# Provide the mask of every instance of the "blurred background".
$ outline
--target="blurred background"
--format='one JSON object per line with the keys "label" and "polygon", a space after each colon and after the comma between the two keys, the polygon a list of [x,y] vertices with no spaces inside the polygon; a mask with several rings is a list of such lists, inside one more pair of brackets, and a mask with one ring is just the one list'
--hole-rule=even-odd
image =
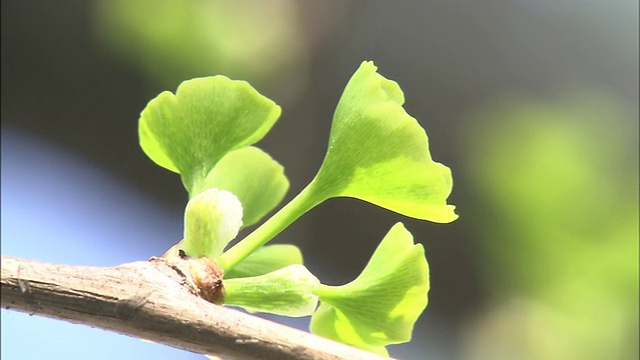
{"label": "blurred background", "polygon": [[[381,74],[400,83],[406,97],[406,109],[428,130],[433,158],[453,168],[454,188],[450,198],[461,218],[444,226],[410,219],[353,199],[334,199],[314,209],[274,240],[300,245],[307,265],[324,283],[341,285],[359,274],[377,244],[393,224],[401,220],[425,248],[431,269],[431,290],[428,308],[417,323],[412,343],[389,347],[392,356],[407,359],[636,359],[638,350],[638,1],[609,1],[406,1],[230,1],[122,0],[46,2],[27,0],[1,2],[2,254],[69,264],[110,266],[160,255],[182,237],[182,214],[187,198],[178,176],[153,164],[137,146],[137,120],[146,103],[163,90],[174,91],[181,81],[194,77],[220,74],[247,81],[283,107],[283,114],[273,129],[258,145],[284,165],[291,184],[289,200],[311,180],[323,158],[335,106],[347,81],[363,60],[374,60]],[[2,310],[2,359],[199,359],[203,356],[83,326]],[[309,319],[273,318],[305,330]]]}

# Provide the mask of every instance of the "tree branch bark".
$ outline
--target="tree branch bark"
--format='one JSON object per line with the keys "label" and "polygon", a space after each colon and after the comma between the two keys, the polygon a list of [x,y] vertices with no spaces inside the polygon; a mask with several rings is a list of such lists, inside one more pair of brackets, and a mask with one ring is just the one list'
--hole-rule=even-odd
{"label": "tree branch bark", "polygon": [[377,355],[367,352],[235,310],[212,304],[194,295],[183,273],[175,267],[160,259],[130,263],[108,268],[60,265],[17,258],[3,255],[1,259],[1,307],[101,328],[198,353],[213,355],[225,359],[380,359]]}

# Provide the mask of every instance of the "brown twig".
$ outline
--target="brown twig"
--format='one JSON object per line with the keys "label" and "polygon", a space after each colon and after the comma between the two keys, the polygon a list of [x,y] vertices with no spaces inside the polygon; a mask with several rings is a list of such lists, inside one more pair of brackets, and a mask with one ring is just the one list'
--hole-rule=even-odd
{"label": "brown twig", "polygon": [[228,308],[212,304],[194,295],[182,272],[160,259],[143,262],[135,262],[109,268],[62,265],[27,260],[3,255],[1,259],[1,307],[97,327],[198,353],[213,355],[225,359],[379,359],[379,356]]}

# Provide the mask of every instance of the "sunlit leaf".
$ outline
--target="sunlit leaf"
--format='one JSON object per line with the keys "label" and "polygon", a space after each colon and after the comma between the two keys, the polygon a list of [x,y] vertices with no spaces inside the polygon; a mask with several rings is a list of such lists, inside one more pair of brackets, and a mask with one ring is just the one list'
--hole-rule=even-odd
{"label": "sunlit leaf", "polygon": [[295,317],[311,315],[317,307],[318,296],[313,293],[320,284],[319,280],[302,265],[296,264],[263,275],[251,277],[228,279],[223,280],[226,293],[225,298],[225,304],[242,307],[251,312],[264,312]]}
{"label": "sunlit leaf", "polygon": [[458,218],[454,211],[455,207],[446,203],[452,189],[452,176],[449,168],[432,160],[426,133],[419,123],[403,109],[404,96],[398,84],[378,74],[376,66],[371,62],[363,62],[347,84],[334,116],[327,153],[318,174],[306,188],[259,228],[223,254],[219,260],[222,268],[231,269],[243,259],[265,244],[291,223],[315,206],[330,198],[337,197],[354,197],[413,218],[443,223],[450,222]]}
{"label": "sunlit leaf", "polygon": [[303,259],[301,251],[297,246],[288,244],[278,244],[274,245],[265,245],[257,250],[232,269],[225,273],[225,279],[246,277],[262,275],[294,264],[303,264]]}
{"label": "sunlit leaf", "polygon": [[202,185],[203,189],[216,188],[228,190],[238,197],[244,208],[243,227],[249,226],[255,223],[280,203],[288,189],[289,183],[284,173],[284,168],[259,148],[252,147],[245,147],[228,153],[220,160],[206,177]]}
{"label": "sunlit leaf", "polygon": [[139,125],[139,134],[141,147],[150,158],[159,165],[181,174],[182,180],[189,193],[197,194],[204,189],[201,183],[212,168],[228,152],[257,142],[267,133],[280,115],[280,107],[270,100],[260,94],[245,81],[235,81],[223,76],[214,76],[184,81],[178,88],[175,94],[165,91],[149,102],[141,114]]}
{"label": "sunlit leaf", "polygon": [[404,96],[398,84],[378,74],[376,66],[371,62],[363,62],[347,85],[335,112],[327,154],[320,170],[314,181],[314,191],[326,198],[340,196],[355,197],[410,217],[444,223],[457,219],[453,206],[447,205],[446,200],[452,190],[452,180],[449,168],[431,159],[426,131],[403,108]]}
{"label": "sunlit leaf", "polygon": [[[357,336],[345,336],[344,331],[338,332],[339,326],[336,326],[336,323],[344,322],[348,322],[348,321],[343,314],[327,303],[321,302],[319,307],[314,314],[312,318],[311,331],[322,336],[339,342],[346,343],[359,348],[365,350],[384,356],[390,356],[385,346],[381,345],[371,345],[361,340],[359,340]],[[345,339],[350,339],[351,342],[345,341]]]}
{"label": "sunlit leaf", "polygon": [[322,302],[322,307],[312,316],[311,327],[312,332],[358,347],[370,349],[397,343],[408,342],[411,338],[413,327],[419,316],[426,307],[428,301],[429,281],[429,270],[422,245],[413,243],[413,237],[399,222],[389,231],[376,250],[362,273],[352,282],[342,286],[330,286],[322,285],[316,292]]}

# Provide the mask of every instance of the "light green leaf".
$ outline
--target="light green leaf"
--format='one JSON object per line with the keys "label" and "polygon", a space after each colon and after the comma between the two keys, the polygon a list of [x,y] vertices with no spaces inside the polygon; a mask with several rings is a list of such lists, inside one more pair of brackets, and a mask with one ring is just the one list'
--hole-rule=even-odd
{"label": "light green leaf", "polygon": [[410,217],[444,223],[455,220],[454,206],[447,205],[446,200],[452,189],[452,180],[449,168],[431,159],[426,132],[414,118],[403,109],[404,97],[398,84],[376,73],[377,67],[371,62],[363,62],[347,85],[335,112],[327,154],[320,170],[313,183],[314,191],[326,198],[341,196],[358,198]]}
{"label": "light green leaf", "polygon": [[242,224],[242,206],[235,195],[225,190],[213,189],[208,189],[189,201],[185,210],[185,220],[184,239],[181,243],[181,248],[189,257],[196,258],[206,256],[216,259],[222,252],[228,243],[236,237]]}
{"label": "light green leaf", "polygon": [[391,344],[409,342],[414,324],[428,303],[429,279],[428,266],[422,245],[413,243],[413,236],[399,223],[392,228],[379,245],[363,272],[351,283],[341,286],[330,286],[322,285],[317,291],[323,306],[312,316],[311,331],[319,335],[325,336],[357,347],[370,349]]}
{"label": "light green leaf", "polygon": [[228,279],[224,279],[225,295],[225,304],[242,307],[251,312],[264,312],[294,317],[311,315],[317,307],[318,296],[313,293],[320,284],[319,280],[302,265],[294,264],[264,275],[252,277]]}
{"label": "light green leaf", "polygon": [[225,279],[248,277],[261,275],[295,264],[303,264],[303,259],[301,251],[297,246],[288,244],[277,244],[275,245],[267,245],[263,246],[258,249],[232,269],[224,274]]}
{"label": "light green leaf", "polygon": [[[321,302],[320,305],[312,317],[311,330],[314,333],[333,340],[344,343],[384,356],[390,356],[385,346],[379,345],[371,345],[362,341],[358,341],[346,342],[344,334],[338,333],[336,323],[348,321],[343,314],[327,303]],[[323,329],[319,331],[316,329]]]}
{"label": "light green leaf", "polygon": [[258,141],[268,132],[280,115],[280,107],[270,100],[260,94],[245,81],[235,81],[223,76],[214,76],[194,79],[181,83],[175,94],[165,91],[149,102],[141,114],[139,122],[139,134],[141,147],[148,156],[159,165],[173,171],[180,173],[184,184],[189,193],[197,194],[203,189],[200,183],[220,159],[229,151],[250,145]]}
{"label": "light green leaf", "polygon": [[249,226],[257,222],[265,215],[281,202],[290,184],[284,174],[284,168],[267,154],[258,148],[250,146],[229,152],[219,161],[203,181],[203,188],[217,188],[227,190],[236,195],[242,203],[244,211],[243,220],[243,227]]}
{"label": "light green leaf", "polygon": [[449,168],[432,160],[429,150],[428,139],[425,131],[416,120],[403,110],[404,96],[398,84],[383,77],[376,72],[377,68],[372,62],[363,62],[347,85],[334,115],[327,154],[317,175],[305,189],[257,229],[218,258],[220,265],[226,269],[231,269],[254,251],[265,244],[294,221],[315,206],[332,197],[354,197],[413,218],[445,223],[458,219],[453,207],[445,202],[452,190],[452,176]]}

